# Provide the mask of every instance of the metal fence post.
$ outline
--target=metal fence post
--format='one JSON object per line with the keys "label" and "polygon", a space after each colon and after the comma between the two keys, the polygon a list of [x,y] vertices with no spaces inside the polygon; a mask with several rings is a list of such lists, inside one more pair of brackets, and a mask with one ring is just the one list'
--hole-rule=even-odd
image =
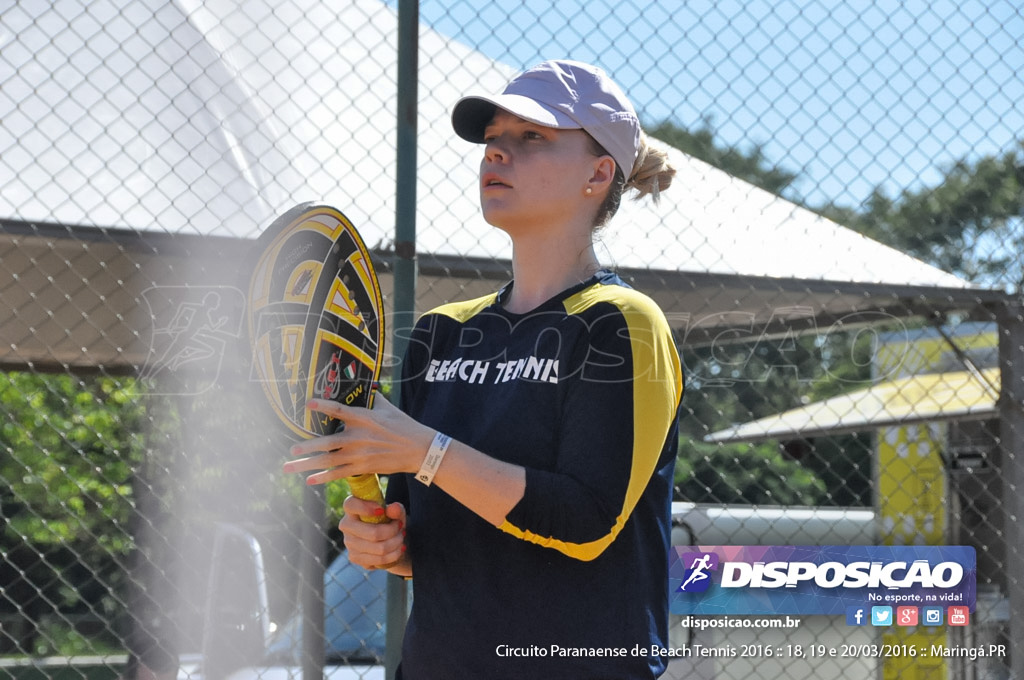
{"label": "metal fence post", "polygon": [[[396,209],[392,354],[399,359],[404,355],[409,331],[414,326],[417,268],[416,247],[417,151],[419,12],[418,0],[400,0],[398,7],[398,33]],[[388,680],[395,678],[400,659],[408,602],[407,583],[402,579],[389,575],[387,587],[385,670]],[[401,380],[393,380],[391,398],[397,403],[400,397]]]}
{"label": "metal fence post", "polygon": [[1024,306],[1019,303],[1008,303],[1001,307],[997,316],[999,325],[999,359],[1001,374],[1001,393],[998,403],[1002,452],[1002,499],[1005,513],[1006,581],[1009,604],[1009,652],[1010,678],[1024,678],[1024,602],[1024,580],[1019,569],[1011,565],[1019,565],[1024,557],[1024,485]]}
{"label": "metal fence post", "polygon": [[325,514],[325,496],[322,488],[307,487],[303,489],[303,521],[301,562],[300,597],[303,621],[301,666],[304,680],[322,679],[324,675],[325,652],[324,579],[326,543],[320,526]]}

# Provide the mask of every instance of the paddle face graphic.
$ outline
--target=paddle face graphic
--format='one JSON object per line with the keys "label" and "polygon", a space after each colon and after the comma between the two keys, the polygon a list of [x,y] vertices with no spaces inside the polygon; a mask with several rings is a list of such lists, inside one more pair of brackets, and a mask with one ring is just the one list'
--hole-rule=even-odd
{"label": "paddle face graphic", "polygon": [[302,204],[282,215],[260,236],[255,249],[258,253],[248,286],[247,324],[252,354],[253,372],[278,418],[297,436],[304,439],[335,432],[337,420],[304,408],[311,398],[327,399],[353,406],[372,405],[371,385],[378,379],[384,346],[384,319],[381,292],[369,253],[352,223],[338,210],[326,205]]}

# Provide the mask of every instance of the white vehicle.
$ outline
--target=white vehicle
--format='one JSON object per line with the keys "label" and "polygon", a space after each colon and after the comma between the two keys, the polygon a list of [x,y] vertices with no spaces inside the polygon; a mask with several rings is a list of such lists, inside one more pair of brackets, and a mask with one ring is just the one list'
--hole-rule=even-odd
{"label": "white vehicle", "polygon": [[[796,628],[709,628],[702,630],[683,626],[684,617],[673,615],[670,619],[669,642],[673,649],[697,646],[715,652],[733,650],[740,656],[708,656],[671,659],[663,680],[749,680],[753,678],[868,678],[881,677],[878,660],[864,656],[853,658],[809,655],[811,645],[840,649],[844,646],[869,645],[878,641],[878,628],[847,626],[840,616],[790,616],[801,621]],[[674,502],[672,545],[873,545],[877,539],[876,515],[871,508],[856,508],[718,506]],[[698,617],[702,619],[754,619],[759,617]],[[786,616],[766,617],[784,623]]]}
{"label": "white vehicle", "polygon": [[[298,614],[276,627],[268,617],[266,577],[260,545],[254,536],[236,527],[221,527],[214,549],[214,568],[208,592],[203,652],[195,659],[184,659],[178,680],[301,680],[302,616]],[[674,503],[672,545],[873,545],[876,534],[874,511],[861,508],[755,508],[747,506],[719,506]],[[344,552],[331,563],[324,574],[325,628],[325,665],[323,673],[326,680],[384,680],[386,573],[367,571],[348,562]],[[683,627],[680,615],[671,617],[670,644],[674,649],[698,644],[706,648],[824,644],[832,645],[874,642],[871,628],[853,628],[826,616],[804,616],[798,629],[696,629]],[[686,678],[713,680],[765,677],[873,677],[877,670],[871,659],[776,658],[722,659],[671,659],[665,679]]]}

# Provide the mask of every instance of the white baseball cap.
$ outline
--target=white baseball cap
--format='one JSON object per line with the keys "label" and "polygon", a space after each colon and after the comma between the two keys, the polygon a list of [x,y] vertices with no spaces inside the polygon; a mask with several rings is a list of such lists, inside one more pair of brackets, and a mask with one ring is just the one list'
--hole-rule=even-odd
{"label": "white baseball cap", "polygon": [[516,77],[498,95],[472,95],[461,98],[452,110],[452,123],[456,133],[469,142],[484,143],[484,130],[492,119],[496,108],[500,108],[528,121],[547,127],[559,129],[582,129],[591,135],[613,158],[627,180],[631,174],[640,143],[640,124],[635,110],[622,90],[599,68],[585,63],[563,60],[542,62]]}

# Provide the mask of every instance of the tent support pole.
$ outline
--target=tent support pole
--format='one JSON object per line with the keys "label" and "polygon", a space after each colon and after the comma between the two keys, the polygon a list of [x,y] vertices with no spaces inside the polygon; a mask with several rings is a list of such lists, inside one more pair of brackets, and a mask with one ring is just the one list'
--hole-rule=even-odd
{"label": "tent support pole", "polygon": [[941,322],[937,319],[933,318],[930,323],[936,331],[953,352],[959,361],[969,373],[985,387],[987,393],[993,398],[998,399],[999,389],[984,374],[967,354],[944,329]]}

